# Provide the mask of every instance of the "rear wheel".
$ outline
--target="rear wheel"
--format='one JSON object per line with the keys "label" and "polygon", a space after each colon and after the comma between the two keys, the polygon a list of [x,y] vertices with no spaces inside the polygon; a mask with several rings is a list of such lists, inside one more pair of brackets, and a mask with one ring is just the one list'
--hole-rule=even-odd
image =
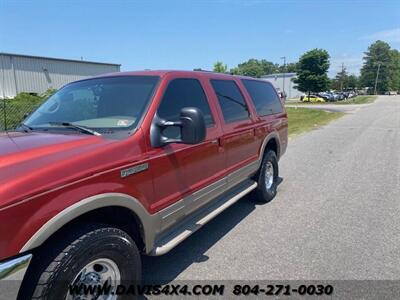
{"label": "rear wheel", "polygon": [[275,152],[269,149],[265,154],[262,161],[258,175],[257,181],[258,185],[254,192],[257,200],[258,201],[266,203],[270,201],[275,197],[277,190],[277,186],[279,171],[277,158]]}
{"label": "rear wheel", "polygon": [[66,242],[61,242],[47,253],[40,253],[32,276],[38,278],[34,287],[32,299],[64,299],[68,300],[79,299],[101,299],[114,300],[123,298],[114,294],[108,294],[78,295],[69,288],[73,286],[111,286],[110,291],[115,291],[118,285],[139,284],[141,276],[141,259],[137,246],[130,236],[120,229],[104,226],[91,227],[71,234],[62,240]]}

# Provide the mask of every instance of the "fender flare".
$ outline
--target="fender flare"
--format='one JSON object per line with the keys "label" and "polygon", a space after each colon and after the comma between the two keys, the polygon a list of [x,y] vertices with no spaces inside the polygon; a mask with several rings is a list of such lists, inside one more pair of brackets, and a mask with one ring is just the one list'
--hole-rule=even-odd
{"label": "fender flare", "polygon": [[24,245],[19,252],[22,253],[37,247],[41,245],[56,232],[71,221],[84,214],[97,209],[106,207],[117,206],[126,208],[132,211],[137,216],[143,227],[144,241],[147,251],[153,248],[155,232],[157,231],[159,223],[157,219],[152,215],[150,215],[140,202],[135,198],[129,195],[120,193],[106,193],[89,197],[77,202],[63,210],[46,222]]}
{"label": "fender flare", "polygon": [[280,138],[277,132],[271,132],[265,137],[260,149],[259,159],[261,164],[266,146],[270,140],[275,139],[277,143],[277,157],[279,161],[279,159],[281,155],[281,143]]}

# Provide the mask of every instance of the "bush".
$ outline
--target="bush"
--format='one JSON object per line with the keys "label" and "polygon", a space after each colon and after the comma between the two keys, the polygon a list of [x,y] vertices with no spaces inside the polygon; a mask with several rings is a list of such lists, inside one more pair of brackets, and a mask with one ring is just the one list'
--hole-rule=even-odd
{"label": "bush", "polygon": [[41,98],[46,99],[51,96],[56,92],[57,92],[57,89],[48,89],[47,91],[40,95]]}
{"label": "bush", "polygon": [[34,95],[27,93],[19,93],[16,97],[12,99],[8,99],[0,100],[0,131],[10,130],[14,129],[24,120],[26,116],[33,112],[36,108],[42,104],[45,99],[46,99],[57,91],[53,89],[49,89],[44,93],[40,95]]}

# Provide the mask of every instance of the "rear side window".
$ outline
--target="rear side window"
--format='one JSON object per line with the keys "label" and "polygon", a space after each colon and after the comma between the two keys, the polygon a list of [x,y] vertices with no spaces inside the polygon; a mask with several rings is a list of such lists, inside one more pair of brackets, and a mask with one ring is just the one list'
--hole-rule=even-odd
{"label": "rear side window", "polygon": [[[169,121],[179,121],[181,109],[185,107],[195,107],[200,109],[204,116],[207,127],[210,127],[214,125],[214,121],[212,115],[206,96],[200,82],[196,79],[189,79],[183,78],[181,79],[174,79],[169,83],[157,112],[160,117]],[[179,138],[180,132],[179,127],[169,127],[162,133],[169,138]]]}
{"label": "rear side window", "polygon": [[282,107],[281,102],[275,90],[271,84],[264,82],[253,80],[249,80],[243,79],[242,81],[252,100],[255,106],[256,111],[259,116],[263,116],[271,114],[281,113],[283,111]]}
{"label": "rear side window", "polygon": [[211,83],[216,94],[218,98],[219,104],[221,108],[225,122],[229,123],[241,120],[249,119],[249,114],[247,106],[243,97],[238,87],[234,81],[230,80],[211,80]]}

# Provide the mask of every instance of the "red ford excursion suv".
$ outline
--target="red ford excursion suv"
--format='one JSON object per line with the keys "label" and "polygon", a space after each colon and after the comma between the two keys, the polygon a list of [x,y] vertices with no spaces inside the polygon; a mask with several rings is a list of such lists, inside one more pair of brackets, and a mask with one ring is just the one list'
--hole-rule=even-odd
{"label": "red ford excursion suv", "polygon": [[278,161],[287,148],[287,114],[273,86],[268,82],[252,78],[207,72],[173,71],[144,71],[110,74],[70,83],[53,95],[12,132],[0,133],[0,295],[22,299],[71,299],[69,286],[78,284],[125,283],[139,282],[141,275],[141,254],[163,255],[249,192],[259,201],[268,202],[276,195],[278,174]]}

